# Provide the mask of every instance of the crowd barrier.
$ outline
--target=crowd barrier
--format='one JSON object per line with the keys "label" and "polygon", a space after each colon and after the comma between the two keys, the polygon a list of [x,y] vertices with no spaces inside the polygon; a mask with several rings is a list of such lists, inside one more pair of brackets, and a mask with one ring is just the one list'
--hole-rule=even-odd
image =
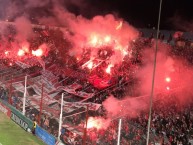
{"label": "crowd barrier", "polygon": [[35,132],[36,136],[37,136],[48,145],[55,145],[56,141],[55,137],[50,134],[46,131],[37,125]]}
{"label": "crowd barrier", "polygon": [[33,126],[33,122],[22,114],[21,112],[14,107],[7,103],[8,102],[2,101],[3,104],[10,108],[11,112],[11,120],[12,120],[25,130],[27,131],[31,131]]}
{"label": "crowd barrier", "polygon": [[[0,101],[0,111],[7,115],[8,117],[22,128],[26,131],[28,132],[32,132],[31,131],[33,127],[33,121],[32,121],[21,113],[21,112],[6,102],[1,100]],[[42,141],[48,145],[55,145],[56,143],[56,138],[50,134],[48,132],[37,125],[35,132],[36,136],[40,138]]]}

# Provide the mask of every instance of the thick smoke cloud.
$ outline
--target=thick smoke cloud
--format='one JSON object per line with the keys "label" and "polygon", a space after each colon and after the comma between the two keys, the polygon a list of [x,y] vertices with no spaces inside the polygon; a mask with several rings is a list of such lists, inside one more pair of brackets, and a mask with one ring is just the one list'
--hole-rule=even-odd
{"label": "thick smoke cloud", "polygon": [[[155,78],[154,91],[155,98],[153,99],[157,100],[156,95],[157,94],[161,93],[166,95],[166,96],[171,93],[175,93],[175,94],[181,102],[187,103],[193,93],[193,92],[190,88],[190,85],[193,80],[193,75],[192,77],[193,70],[192,66],[185,60],[179,57],[174,57],[170,55],[168,53],[172,48],[166,44],[160,43],[159,41],[158,46],[158,50],[156,68]],[[154,49],[156,47],[152,47],[154,48],[146,49],[143,53],[144,62],[144,66],[140,69],[136,75],[136,77],[140,80],[141,84],[140,82],[139,88],[140,94],[145,94],[150,95],[152,83],[152,78],[154,62]],[[167,101],[167,97],[166,100],[164,101]]]}
{"label": "thick smoke cloud", "polygon": [[[33,12],[33,16],[39,24],[46,24],[64,27],[63,32],[64,38],[68,39],[72,43],[73,47],[70,51],[70,55],[77,56],[81,55],[85,48],[91,48],[92,53],[91,57],[96,57],[98,51],[103,46],[110,46],[114,53],[109,61],[113,64],[120,63],[125,54],[122,53],[126,51],[131,51],[129,47],[129,42],[138,38],[138,31],[128,23],[110,14],[103,16],[96,16],[91,19],[87,19],[82,16],[77,16],[66,9],[65,7],[60,4],[71,3],[77,6],[81,6],[82,1],[70,0],[72,1],[48,0],[43,1],[35,0],[23,0],[19,1],[8,2],[4,4],[7,11],[1,16],[15,21],[17,33],[17,40],[22,43],[31,37],[33,33],[31,26],[31,13]],[[169,46],[159,43],[159,50],[157,59],[157,63],[155,81],[155,94],[161,92],[169,92],[168,88],[171,90],[178,89],[177,93],[180,99],[185,102],[190,98],[192,91],[189,86],[193,80],[192,74],[193,74],[192,68],[184,65],[184,61],[180,59],[169,57],[168,52]],[[154,52],[152,48],[144,50],[143,55],[144,65],[137,73],[135,77],[139,79],[141,83],[138,87],[141,94],[145,94],[146,96],[135,98],[127,97],[123,100],[119,100],[112,96],[102,103],[107,111],[109,119],[127,115],[131,117],[137,117],[140,112],[146,110],[148,107],[148,101],[151,89],[154,57]],[[166,76],[171,78],[171,82],[167,83],[165,80]],[[190,23],[186,23],[185,27],[192,28]],[[99,118],[93,118],[90,120],[102,120]],[[0,33],[4,33],[3,28]],[[38,11],[34,11],[35,7]],[[99,122],[104,122],[103,120]],[[180,21],[176,21],[176,23]]]}
{"label": "thick smoke cloud", "polygon": [[[155,79],[155,90],[158,91],[164,91],[165,87],[165,78],[170,76],[170,75],[174,70],[173,62],[174,63],[172,58],[168,56],[167,48],[168,49],[170,49],[170,47],[164,44],[160,43],[158,45],[159,50],[157,54],[156,70]],[[155,45],[154,48],[149,48],[144,50],[146,51],[143,51],[143,61],[144,65],[143,66],[137,73],[136,77],[141,81],[140,88],[141,94],[150,94],[152,83],[153,69],[154,65],[154,61],[155,51],[154,52]]]}
{"label": "thick smoke cloud", "polygon": [[[121,19],[117,18],[113,15],[109,14],[104,16],[96,16],[91,19],[86,18],[81,16],[77,16],[74,14],[69,12],[65,6],[66,3],[74,4],[77,6],[81,6],[81,2],[69,1],[65,1],[55,0],[57,1],[49,0],[43,1],[39,3],[37,0],[33,1],[34,0],[24,0],[19,2],[15,1],[11,3],[8,9],[9,13],[8,14],[10,18],[14,18],[17,23],[19,19],[20,21],[24,21],[23,25],[20,22],[19,25],[26,33],[29,31],[29,27],[26,26],[32,22],[33,22],[32,17],[41,24],[58,26],[63,27],[64,38],[69,40],[72,43],[73,47],[68,54],[79,57],[85,49],[91,49],[91,58],[95,58],[99,50],[103,47],[107,47],[111,48],[114,53],[112,57],[109,62],[114,65],[120,63],[125,55],[125,53],[130,53],[126,51],[131,51],[129,48],[129,41],[135,40],[138,36],[138,31],[133,27],[126,22],[122,21]],[[22,19],[17,17],[23,17],[23,14],[25,14],[25,18],[28,17],[30,21],[25,20],[21,20]],[[17,33],[24,33],[17,26]],[[20,34],[25,36],[25,38],[27,34]],[[22,27],[24,25],[25,23],[25,27]],[[43,14],[47,13],[47,15]]]}
{"label": "thick smoke cloud", "polygon": [[[70,39],[71,39],[74,44],[74,48],[79,48],[80,52],[83,48],[87,47],[85,48],[93,47],[93,49],[97,49],[98,48],[100,49],[103,44],[102,43],[106,43],[104,41],[105,38],[110,37],[115,44],[110,44],[109,45],[114,47],[117,47],[117,50],[112,50],[115,52],[115,56],[116,58],[120,58],[122,57],[117,57],[116,55],[120,56],[121,51],[123,51],[119,49],[123,49],[127,50],[128,48],[128,42],[133,40],[137,38],[138,34],[137,29],[136,31],[133,27],[126,23],[123,23],[122,29],[120,30],[116,30],[116,28],[119,24],[119,20],[115,20],[117,19],[112,15],[108,15],[104,16],[97,16],[90,20],[88,20],[80,16],[75,21],[69,20],[69,25],[74,34]],[[92,56],[96,58],[96,52],[98,51],[93,50]],[[94,39],[96,39],[96,44],[92,44]],[[104,45],[108,46],[108,44],[105,44]]]}
{"label": "thick smoke cloud", "polygon": [[126,116],[133,117],[137,117],[141,111],[143,111],[147,109],[148,102],[147,97],[147,96],[136,97],[132,98],[131,97],[127,97],[123,100],[119,100],[112,96],[111,95],[108,99],[103,102],[103,106],[104,106],[108,113],[109,114],[107,114],[109,118],[122,117]]}
{"label": "thick smoke cloud", "polygon": [[[91,19],[87,19],[81,16],[76,16],[75,14],[71,13],[64,7],[60,5],[60,1],[52,1],[54,5],[51,10],[52,14],[51,16],[41,17],[38,18],[38,22],[42,24],[48,24],[58,26],[66,27],[70,31],[63,30],[64,37],[68,39],[73,45],[73,47],[70,51],[70,55],[78,56],[82,54],[83,50],[86,48],[91,48],[91,57],[96,57],[98,50],[105,46],[109,46],[114,50],[114,54],[109,61],[114,65],[114,64],[122,62],[124,56],[123,51],[128,52],[126,51],[131,51],[129,47],[129,42],[134,40],[138,38],[138,31],[132,26],[128,23],[123,21],[123,20],[118,18],[111,14],[103,16],[96,16]],[[109,119],[105,120],[101,118],[90,118],[89,120],[91,125],[95,125],[103,127],[108,127],[110,121],[109,120],[120,115],[124,115],[126,114],[132,117],[137,116],[138,113],[145,108],[147,104],[139,99],[129,99],[121,101],[117,100],[113,97],[111,97],[103,104],[107,111],[109,115],[108,114]],[[33,7],[37,5],[36,1],[30,1],[28,0],[26,5],[29,7]],[[46,1],[40,5],[43,6],[43,4],[47,5]],[[92,42],[96,39],[96,43]],[[74,3],[79,6],[79,3]],[[70,1],[73,3],[76,1]],[[114,109],[112,111],[112,105]],[[143,108],[140,107],[143,106]]]}
{"label": "thick smoke cloud", "polygon": [[[158,48],[157,61],[155,79],[153,103],[161,99],[164,99],[164,102],[167,102],[167,96],[174,94],[177,98],[181,104],[185,104],[189,102],[193,95],[193,91],[190,84],[193,80],[193,69],[184,59],[170,56],[168,52],[172,48],[166,44],[159,42],[158,44]],[[143,67],[139,70],[135,76],[140,82],[138,86],[137,85],[138,90],[142,96],[136,97],[127,96],[123,100],[119,100],[112,96],[111,96],[103,102],[103,106],[107,111],[107,116],[112,119],[112,118],[126,116],[132,117],[136,117],[143,111],[148,111],[149,107],[149,98],[151,90],[152,82],[152,77],[154,62],[154,50],[155,46],[152,48],[148,48],[144,49],[143,54],[144,62]],[[161,93],[164,97],[160,98]]]}
{"label": "thick smoke cloud", "polygon": [[15,25],[17,33],[16,39],[20,42],[28,40],[33,34],[32,26],[30,21],[25,17],[18,17],[15,21]]}

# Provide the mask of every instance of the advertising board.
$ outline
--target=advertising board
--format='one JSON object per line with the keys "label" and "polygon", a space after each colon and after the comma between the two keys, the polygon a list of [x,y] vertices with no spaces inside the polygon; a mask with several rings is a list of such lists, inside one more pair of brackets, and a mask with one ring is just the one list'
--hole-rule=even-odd
{"label": "advertising board", "polygon": [[48,145],[55,145],[56,141],[55,137],[53,136],[43,129],[41,127],[37,126],[35,132],[36,136],[37,136],[42,140]]}
{"label": "advertising board", "polygon": [[6,106],[0,102],[0,111],[7,115],[9,118],[11,114],[11,113],[10,109]]}

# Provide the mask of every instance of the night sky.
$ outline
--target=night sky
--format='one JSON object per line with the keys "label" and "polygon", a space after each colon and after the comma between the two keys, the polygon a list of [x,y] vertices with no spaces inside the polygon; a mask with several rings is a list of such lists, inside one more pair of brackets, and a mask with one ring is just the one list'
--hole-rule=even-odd
{"label": "night sky", "polygon": [[[105,0],[84,0],[84,2],[80,8],[79,6],[81,5],[74,6],[70,5],[69,4],[68,9],[78,14],[81,14],[89,18],[90,18],[96,15],[102,15],[110,13],[112,13],[118,16],[123,18],[131,24],[135,26],[136,27],[145,28],[143,27],[148,28],[157,27],[158,16],[159,6],[159,0]],[[188,23],[193,23],[193,0],[163,0],[162,3],[161,27],[161,29],[181,29],[177,23],[179,23],[183,24],[183,22]]]}
{"label": "night sky", "polygon": [[[52,13],[49,9],[52,5],[53,1],[59,1],[64,8],[73,13],[77,15],[82,15],[87,18],[91,18],[97,15],[103,15],[111,13],[120,18],[122,18],[128,22],[135,27],[140,28],[150,28],[157,27],[159,4],[160,0],[45,0],[50,3],[43,7],[35,9],[31,9],[31,13],[36,13],[37,17],[41,15],[45,17]],[[189,31],[193,31],[193,0],[163,0],[162,7],[161,24],[160,29],[176,30]],[[6,13],[5,9],[12,3],[15,2],[23,6],[25,2],[33,2],[35,1],[38,6],[38,1],[43,2],[40,0],[0,0],[0,20]],[[25,14],[29,12],[29,9],[20,8],[20,11]]]}

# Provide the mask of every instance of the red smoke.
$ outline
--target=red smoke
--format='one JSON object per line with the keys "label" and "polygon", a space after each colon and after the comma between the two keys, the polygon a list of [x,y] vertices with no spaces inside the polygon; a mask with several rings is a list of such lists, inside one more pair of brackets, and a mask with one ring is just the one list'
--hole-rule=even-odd
{"label": "red smoke", "polygon": [[[116,62],[115,60],[110,58],[110,62],[114,65],[115,64],[119,64],[127,53],[128,52],[132,51],[132,50],[129,46],[130,41],[137,39],[138,35],[138,31],[133,27],[127,23],[115,18],[114,16],[109,14],[110,15],[102,16],[97,16],[89,20],[85,18],[80,16],[76,18],[74,17],[67,17],[66,22],[67,20],[69,28],[73,33],[73,35],[65,35],[73,44],[73,48],[70,52],[70,54],[75,55],[80,55],[83,51],[84,48],[91,50],[91,57],[92,57],[96,58],[99,50],[107,47],[112,49],[113,53],[114,51],[112,58],[117,57]],[[65,10],[63,13],[66,13]],[[61,11],[59,12],[62,13]]]}
{"label": "red smoke", "polygon": [[17,34],[16,37],[17,41],[21,42],[19,43],[26,41],[33,36],[33,32],[31,23],[27,18],[23,17],[18,17],[15,21],[15,25]]}
{"label": "red smoke", "polygon": [[147,110],[148,100],[147,96],[136,97],[132,98],[133,97],[127,97],[123,100],[119,100],[115,98],[112,96],[111,95],[108,99],[103,102],[103,106],[104,106],[108,113],[108,117],[112,118],[126,116],[135,117],[143,110]]}
{"label": "red smoke", "polygon": [[[90,50],[91,54],[88,62],[85,66],[92,70],[97,64],[94,63],[93,59],[97,58],[99,50],[104,50],[103,55],[107,53],[106,48],[110,49],[113,53],[106,58],[108,65],[103,71],[110,75],[113,67],[117,64],[122,63],[125,56],[131,57],[132,51],[133,51],[129,43],[138,38],[138,31],[128,23],[116,17],[111,14],[103,16],[96,16],[91,19],[87,19],[81,16],[76,16],[73,14],[68,12],[63,8],[56,1],[52,1],[54,5],[50,11],[54,14],[52,17],[39,18],[39,22],[44,24],[57,25],[63,26],[63,32],[64,38],[70,41],[72,45],[69,54],[76,57],[81,58],[82,54],[85,50]],[[192,74],[193,74],[192,68],[184,66],[182,61],[168,56],[167,49],[171,49],[166,44],[159,43],[159,48],[156,71],[155,82],[155,94],[159,92],[170,91],[179,87],[178,92],[181,100],[186,102],[186,98],[190,96],[189,92],[192,93],[190,85],[193,80]],[[8,42],[2,43],[1,49],[3,53],[4,57],[20,59],[21,58],[14,55],[16,54],[22,56],[26,53],[32,53],[29,44],[27,40],[34,36],[30,20],[25,17],[19,17],[15,20],[16,28],[16,41],[10,44]],[[124,115],[128,115],[132,117],[136,117],[138,113],[147,108],[149,97],[139,97],[137,98],[125,97],[125,100],[118,100],[111,95],[103,104],[108,113],[108,117],[111,118]],[[152,48],[149,48],[143,54],[143,67],[134,75],[139,79],[141,83],[138,87],[141,94],[145,94],[149,95],[151,91],[154,56],[154,52]],[[49,1],[48,0],[40,2],[37,0],[26,0],[25,8],[29,8],[34,7],[47,5]],[[89,120],[88,127],[100,128],[105,121],[98,118],[90,118]],[[33,54],[36,56],[46,55],[48,48],[46,44],[39,46],[33,50]],[[16,13],[16,15],[21,8],[14,5],[10,10],[12,14]],[[26,46],[22,44],[26,42]]]}

